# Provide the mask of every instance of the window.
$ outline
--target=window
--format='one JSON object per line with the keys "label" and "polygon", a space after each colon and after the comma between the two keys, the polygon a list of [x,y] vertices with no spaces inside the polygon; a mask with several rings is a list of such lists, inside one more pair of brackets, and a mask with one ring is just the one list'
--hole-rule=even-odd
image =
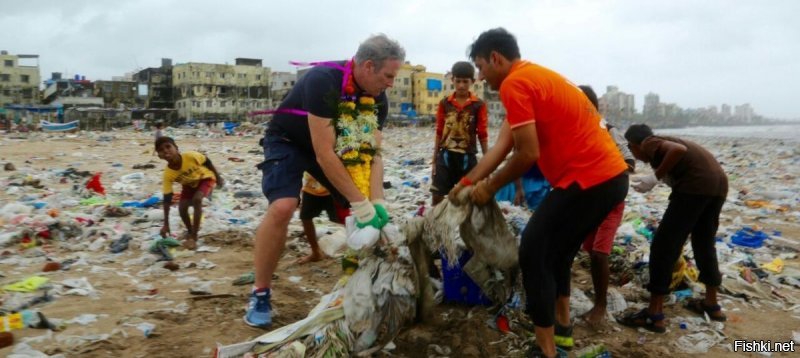
{"label": "window", "polygon": [[211,100],[207,100],[206,102],[206,106],[207,108],[211,108],[213,104],[213,101]]}
{"label": "window", "polygon": [[432,97],[433,97],[433,92],[431,91],[429,91],[428,90],[427,95],[429,98]]}
{"label": "window", "polygon": [[23,83],[29,83],[30,81],[30,76],[28,75],[20,75],[20,81]]}
{"label": "window", "polygon": [[261,80],[262,76],[263,75],[256,75],[256,80]]}
{"label": "window", "polygon": [[397,107],[397,103],[393,102],[390,104],[391,108],[395,108]]}
{"label": "window", "polygon": [[403,97],[407,97],[408,95],[408,91],[406,90],[402,90],[401,95]]}
{"label": "window", "polygon": [[432,105],[433,104],[427,104],[427,109],[429,112],[433,110]]}
{"label": "window", "polygon": [[13,67],[13,60],[4,60],[4,66],[7,67]]}
{"label": "window", "polygon": [[409,86],[410,79],[408,78],[404,78],[403,80],[403,84],[407,86],[408,84]]}
{"label": "window", "polygon": [[0,74],[0,82],[9,82],[10,80],[10,75],[8,74]]}
{"label": "window", "polygon": [[225,74],[223,73],[219,73],[219,77],[222,79],[226,78],[225,77]]}
{"label": "window", "polygon": [[220,103],[220,107],[224,107],[222,108],[226,107],[226,102],[228,101],[221,101]]}
{"label": "window", "polygon": [[211,78],[213,76],[213,72],[206,72],[206,78]]}
{"label": "window", "polygon": [[291,81],[291,82],[292,87],[295,83],[295,81]]}

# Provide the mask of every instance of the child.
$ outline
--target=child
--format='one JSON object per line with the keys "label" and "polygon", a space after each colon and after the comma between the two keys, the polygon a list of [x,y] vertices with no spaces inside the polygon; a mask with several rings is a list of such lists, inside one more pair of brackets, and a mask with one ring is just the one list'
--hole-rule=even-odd
{"label": "child", "polygon": [[[163,192],[164,224],[160,232],[163,237],[170,233],[169,220],[169,211],[173,196],[173,183],[178,181],[183,187],[180,195],[179,212],[182,220],[188,231],[184,236],[184,247],[191,250],[195,250],[202,214],[202,201],[203,197],[209,197],[215,185],[220,189],[223,185],[223,180],[209,159],[204,155],[195,151],[180,153],[174,140],[170,137],[162,136],[155,141],[155,148],[159,157],[167,162],[163,177]],[[192,221],[188,212],[189,205],[194,208]]]}
{"label": "child", "polygon": [[159,121],[158,120],[155,124],[155,129],[154,136],[156,140],[161,137],[163,136],[162,130],[163,126],[163,122]]}
{"label": "child", "polygon": [[304,179],[305,183],[302,192],[300,216],[303,226],[305,236],[311,248],[311,253],[307,256],[301,258],[296,261],[297,264],[303,264],[322,260],[325,256],[318,245],[315,226],[313,220],[320,215],[324,209],[330,221],[338,223],[342,223],[337,213],[333,198],[326,188],[308,173],[304,173]]}
{"label": "child", "polygon": [[432,165],[432,185],[430,190],[433,194],[432,205],[437,205],[459,180],[476,165],[477,142],[480,142],[482,153],[486,154],[488,137],[487,126],[487,108],[484,102],[469,91],[474,82],[475,71],[472,64],[462,61],[454,64],[451,71],[452,79],[455,89],[454,93],[440,101],[438,108],[436,120],[436,135]]}
{"label": "child", "polygon": [[[607,292],[610,274],[609,258],[613,245],[613,241],[616,236],[616,232],[621,223],[625,205],[624,200],[616,205],[599,226],[590,233],[584,242],[582,248],[590,254],[591,273],[595,296],[593,308],[585,314],[584,318],[590,325],[596,327],[602,323],[607,311]],[[635,166],[635,160],[631,152],[627,147],[627,143],[622,135],[614,127],[607,125],[608,130],[628,166],[628,173],[633,173]],[[598,103],[596,94],[590,86],[582,85],[579,87],[589,99],[597,111]],[[572,337],[568,337],[564,346],[570,346],[569,341]],[[560,338],[556,335],[557,343]]]}

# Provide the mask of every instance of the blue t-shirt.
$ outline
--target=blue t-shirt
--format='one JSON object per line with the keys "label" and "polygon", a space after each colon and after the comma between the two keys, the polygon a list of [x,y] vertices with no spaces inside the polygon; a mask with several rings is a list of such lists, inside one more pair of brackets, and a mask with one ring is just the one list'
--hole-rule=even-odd
{"label": "blue t-shirt", "polygon": [[[277,109],[300,109],[323,118],[334,118],[337,113],[337,104],[341,97],[341,91],[344,72],[336,68],[324,66],[316,66],[303,75],[284,99]],[[313,151],[308,123],[308,117],[284,113],[276,113],[267,128],[266,133],[284,137],[299,145],[306,150]],[[375,98],[378,110],[378,128],[382,129],[388,113],[388,102],[385,91]],[[345,62],[336,62],[343,66]]]}

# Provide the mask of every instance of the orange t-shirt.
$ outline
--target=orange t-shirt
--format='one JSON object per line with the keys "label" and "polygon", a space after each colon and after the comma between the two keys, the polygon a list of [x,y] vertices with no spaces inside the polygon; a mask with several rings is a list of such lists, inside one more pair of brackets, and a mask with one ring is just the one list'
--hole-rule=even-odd
{"label": "orange t-shirt", "polygon": [[600,115],[586,96],[579,88],[557,73],[542,66],[525,61],[518,61],[513,65],[509,74],[500,85],[500,98],[507,111],[507,121],[512,129],[525,124],[535,123],[540,150],[538,164],[545,178],[556,188],[566,188],[575,182],[584,189],[594,186],[614,177],[625,171],[627,167],[615,143],[603,124]]}

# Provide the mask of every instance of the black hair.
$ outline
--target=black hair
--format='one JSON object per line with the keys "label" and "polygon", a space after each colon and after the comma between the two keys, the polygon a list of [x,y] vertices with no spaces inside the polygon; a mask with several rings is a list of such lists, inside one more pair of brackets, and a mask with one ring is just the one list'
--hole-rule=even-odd
{"label": "black hair", "polygon": [[496,51],[509,60],[515,60],[521,57],[518,45],[514,36],[502,27],[483,32],[479,36],[470,46],[468,56],[473,61],[478,57],[487,59],[492,51]]}
{"label": "black hair", "polygon": [[453,78],[464,78],[475,79],[475,71],[474,67],[471,63],[464,61],[460,61],[455,63],[452,67],[451,72]]}
{"label": "black hair", "polygon": [[638,145],[640,144],[647,138],[654,135],[654,134],[651,128],[645,124],[632,124],[627,130],[624,135],[624,136],[628,142]]}
{"label": "black hair", "polygon": [[598,98],[591,86],[587,85],[582,85],[578,86],[588,98],[593,105],[594,105],[595,109],[599,111]]}
{"label": "black hair", "polygon": [[155,140],[155,150],[158,151],[159,147],[165,143],[170,143],[177,148],[178,147],[173,138],[165,136],[161,136]]}

